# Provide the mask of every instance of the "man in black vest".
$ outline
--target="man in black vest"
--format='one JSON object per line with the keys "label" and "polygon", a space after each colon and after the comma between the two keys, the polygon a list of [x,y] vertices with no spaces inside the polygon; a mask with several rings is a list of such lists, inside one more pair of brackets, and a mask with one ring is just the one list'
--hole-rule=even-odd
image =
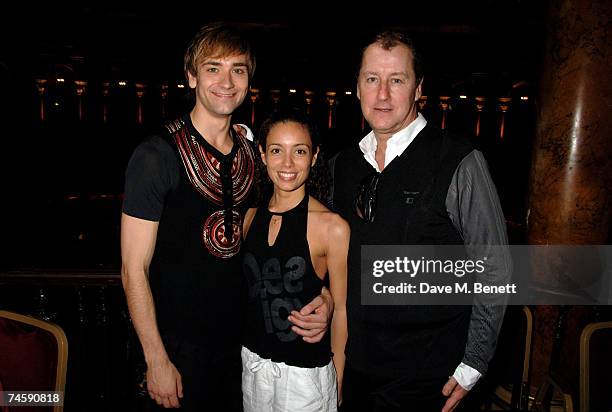
{"label": "man in black vest", "polygon": [[[149,395],[161,407],[193,411],[242,411],[241,376],[241,337],[243,297],[242,259],[240,253],[243,214],[252,206],[256,153],[246,127],[232,127],[232,113],[244,101],[255,66],[255,61],[249,44],[235,28],[220,22],[203,26],[192,40],[185,54],[184,69],[190,88],[194,90],[195,104],[191,111],[166,126],[166,131],[148,139],[136,148],[127,168],[121,232],[122,279],[132,320],[142,346],[147,367],[146,379]],[[294,324],[293,331],[309,342],[319,341],[327,328],[332,302],[328,291],[288,318]]]}
{"label": "man in black vest", "polygon": [[343,399],[345,411],[453,411],[486,370],[494,351],[505,309],[504,302],[484,302],[476,299],[472,306],[436,307],[361,306],[360,265],[360,245],[408,244],[435,245],[464,244],[468,258],[473,256],[476,245],[487,258],[486,275],[501,281],[509,279],[512,263],[507,247],[494,247],[507,244],[505,222],[496,192],[482,154],[472,148],[467,140],[452,136],[428,124],[416,107],[420,97],[423,77],[420,58],[409,38],[400,32],[387,31],[379,34],[363,50],[357,86],[362,112],[372,131],[356,145],[339,154],[333,165],[334,187],[333,206],[351,225],[347,305],[349,334],[346,352],[346,367]]}

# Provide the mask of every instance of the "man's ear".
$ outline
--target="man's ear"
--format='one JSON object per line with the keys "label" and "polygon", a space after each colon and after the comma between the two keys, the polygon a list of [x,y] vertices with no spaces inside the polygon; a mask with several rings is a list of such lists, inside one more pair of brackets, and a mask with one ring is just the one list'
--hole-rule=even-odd
{"label": "man's ear", "polygon": [[190,71],[187,71],[187,74],[189,86],[191,89],[195,89],[195,88],[197,84],[197,76],[192,75]]}
{"label": "man's ear", "polygon": [[359,85],[357,85],[356,90],[356,94],[359,101],[360,99],[360,92]]}
{"label": "man's ear", "polygon": [[422,94],[422,89],[423,79],[422,77],[415,91],[415,102],[419,100],[421,98]]}
{"label": "man's ear", "polygon": [[311,167],[315,167],[313,166],[317,163],[316,162],[320,151],[318,146],[311,162]]}
{"label": "man's ear", "polygon": [[261,159],[264,164],[265,165],[267,166],[265,154],[261,145],[258,145],[258,147]]}

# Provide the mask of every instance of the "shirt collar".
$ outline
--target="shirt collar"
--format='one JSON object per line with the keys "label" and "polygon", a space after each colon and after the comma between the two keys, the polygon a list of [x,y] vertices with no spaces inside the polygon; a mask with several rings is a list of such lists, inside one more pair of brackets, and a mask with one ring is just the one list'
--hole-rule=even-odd
{"label": "shirt collar", "polygon": [[[411,122],[408,126],[392,135],[387,142],[387,146],[385,156],[385,168],[394,159],[402,154],[418,134],[428,123],[425,119],[419,112],[417,118]],[[380,172],[378,165],[375,159],[375,152],[377,147],[377,143],[373,130],[359,142],[359,147],[363,154],[366,161],[374,167],[376,171]]]}

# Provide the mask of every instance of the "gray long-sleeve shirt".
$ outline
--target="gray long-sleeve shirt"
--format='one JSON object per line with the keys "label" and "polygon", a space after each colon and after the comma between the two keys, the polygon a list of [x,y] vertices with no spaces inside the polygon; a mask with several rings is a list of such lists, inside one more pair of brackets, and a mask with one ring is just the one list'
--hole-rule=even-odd
{"label": "gray long-sleeve shirt", "polygon": [[[447,211],[454,226],[463,239],[468,257],[473,258],[486,257],[486,269],[476,281],[486,284],[497,284],[509,282],[512,270],[512,262],[507,239],[506,226],[499,200],[482,153],[475,149],[465,157],[458,166],[453,176],[445,202]],[[494,296],[480,294],[474,298],[467,342],[462,362],[484,374],[493,355],[504,315],[508,297],[501,295]]]}

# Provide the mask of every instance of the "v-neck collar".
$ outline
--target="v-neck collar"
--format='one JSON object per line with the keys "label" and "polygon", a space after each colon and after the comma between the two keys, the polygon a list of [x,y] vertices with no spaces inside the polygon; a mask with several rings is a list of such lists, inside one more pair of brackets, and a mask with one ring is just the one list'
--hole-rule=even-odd
{"label": "v-neck collar", "polygon": [[196,142],[204,147],[208,152],[212,153],[214,157],[220,160],[232,159],[235,155],[238,149],[237,138],[236,133],[231,125],[229,129],[230,136],[232,139],[232,149],[228,154],[224,154],[206,140],[197,130],[193,124],[189,112],[184,117],[184,121],[188,129],[190,134]]}

